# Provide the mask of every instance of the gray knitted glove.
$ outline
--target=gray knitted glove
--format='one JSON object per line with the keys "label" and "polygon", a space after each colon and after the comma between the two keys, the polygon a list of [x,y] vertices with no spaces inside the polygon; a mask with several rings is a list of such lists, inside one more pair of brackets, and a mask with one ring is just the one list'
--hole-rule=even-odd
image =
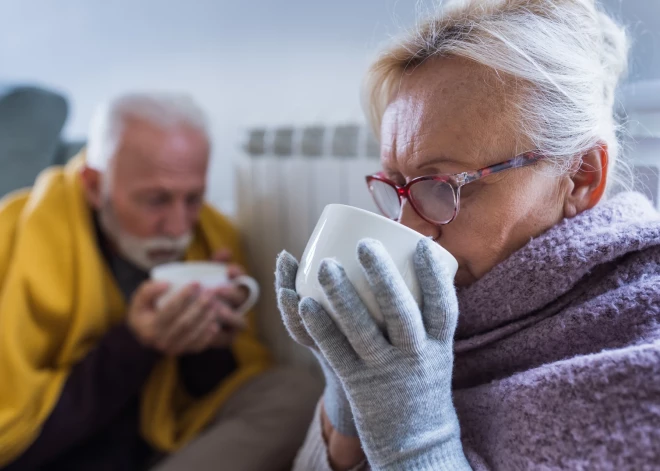
{"label": "gray knitted glove", "polygon": [[318,347],[306,330],[299,315],[299,298],[295,290],[295,281],[298,268],[298,263],[294,257],[284,250],[278,257],[277,261],[275,290],[277,294],[278,306],[287,329],[292,338],[298,343],[312,350],[317,358],[325,376],[326,385],[324,393],[323,402],[326,413],[334,428],[344,436],[357,436],[357,431],[354,422],[352,412],[342,385],[334,372],[325,359],[320,353]]}
{"label": "gray knitted glove", "polygon": [[434,242],[428,239],[420,241],[413,261],[423,295],[423,307],[421,311],[383,245],[379,241],[365,239],[358,244],[358,256],[385,320],[387,336],[378,328],[340,265],[329,259],[322,262],[319,274],[319,280],[334,311],[337,324],[319,304],[310,298],[302,299],[300,311],[305,327],[341,380],[351,403],[360,437],[371,467],[377,470],[470,470],[461,445],[459,425],[452,401],[453,337],[457,322],[458,306],[452,277],[443,266]]}

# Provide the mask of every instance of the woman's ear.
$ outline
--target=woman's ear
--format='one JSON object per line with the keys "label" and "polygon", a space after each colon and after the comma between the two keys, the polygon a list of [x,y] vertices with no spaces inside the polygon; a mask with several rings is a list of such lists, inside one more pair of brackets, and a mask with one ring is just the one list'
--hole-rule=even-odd
{"label": "woman's ear", "polygon": [[90,206],[97,210],[101,208],[102,204],[102,183],[103,175],[99,171],[86,166],[80,171],[80,176],[85,196]]}
{"label": "woman's ear", "polygon": [[604,194],[607,182],[608,172],[608,150],[607,145],[601,144],[582,156],[573,169],[569,177],[572,183],[572,191],[567,195],[564,205],[564,215],[569,218],[593,207],[600,201]]}

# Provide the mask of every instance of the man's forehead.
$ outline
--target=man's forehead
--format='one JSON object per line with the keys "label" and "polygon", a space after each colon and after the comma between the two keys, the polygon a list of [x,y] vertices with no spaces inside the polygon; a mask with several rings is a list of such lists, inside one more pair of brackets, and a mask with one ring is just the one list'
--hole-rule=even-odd
{"label": "man's forehead", "polygon": [[129,122],[121,136],[114,159],[114,166],[117,173],[127,173],[149,174],[154,173],[205,174],[208,166],[209,148],[206,138],[201,132],[182,125],[163,128],[143,122]]}

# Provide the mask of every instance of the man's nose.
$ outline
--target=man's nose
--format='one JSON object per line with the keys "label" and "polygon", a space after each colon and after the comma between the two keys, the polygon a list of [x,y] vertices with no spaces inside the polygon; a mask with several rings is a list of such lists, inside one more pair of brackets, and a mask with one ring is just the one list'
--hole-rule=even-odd
{"label": "man's nose", "polygon": [[439,226],[429,223],[418,214],[407,200],[404,200],[401,209],[401,211],[398,222],[414,230],[427,237],[430,237],[436,240],[441,236],[441,229]]}
{"label": "man's nose", "polygon": [[189,220],[185,204],[179,203],[175,203],[170,209],[166,217],[164,231],[167,236],[177,238],[175,237],[180,237],[186,234],[190,231]]}

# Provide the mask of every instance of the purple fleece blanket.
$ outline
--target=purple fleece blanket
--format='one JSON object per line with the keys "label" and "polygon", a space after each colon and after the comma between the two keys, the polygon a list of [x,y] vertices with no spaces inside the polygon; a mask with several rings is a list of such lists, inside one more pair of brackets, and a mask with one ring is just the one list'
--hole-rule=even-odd
{"label": "purple fleece blanket", "polygon": [[660,469],[660,216],[641,194],[628,193],[619,195],[589,211],[561,223],[529,243],[474,284],[459,291],[460,314],[456,345],[454,402],[459,415],[465,451],[474,469],[567,469],[630,470]]}

